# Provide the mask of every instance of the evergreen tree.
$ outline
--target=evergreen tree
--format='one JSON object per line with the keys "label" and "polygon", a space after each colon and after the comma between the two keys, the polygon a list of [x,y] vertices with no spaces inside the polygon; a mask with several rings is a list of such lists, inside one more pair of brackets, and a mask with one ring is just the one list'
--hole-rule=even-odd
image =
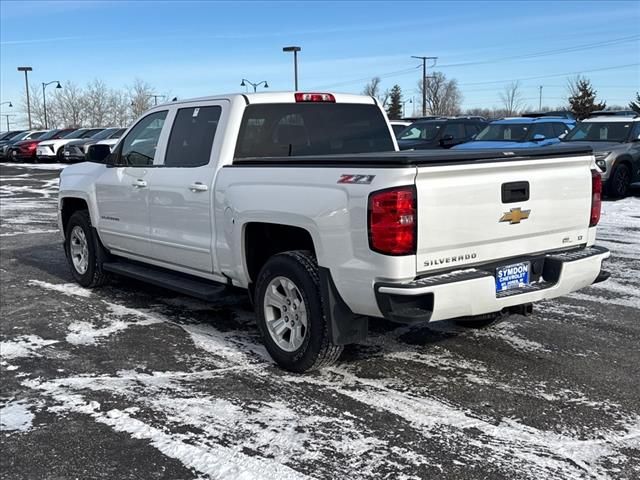
{"label": "evergreen tree", "polygon": [[390,100],[389,105],[387,108],[387,114],[390,119],[400,119],[403,113],[402,110],[403,109],[402,102],[402,94],[400,86],[396,84],[392,88],[390,92]]}
{"label": "evergreen tree", "polygon": [[637,92],[635,101],[631,101],[628,107],[637,113],[640,114],[640,93]]}
{"label": "evergreen tree", "polygon": [[593,89],[589,80],[583,77],[578,77],[569,85],[570,95],[568,100],[569,102],[570,109],[577,119],[581,120],[588,117],[592,112],[606,109],[606,102],[596,103],[596,96],[597,92]]}

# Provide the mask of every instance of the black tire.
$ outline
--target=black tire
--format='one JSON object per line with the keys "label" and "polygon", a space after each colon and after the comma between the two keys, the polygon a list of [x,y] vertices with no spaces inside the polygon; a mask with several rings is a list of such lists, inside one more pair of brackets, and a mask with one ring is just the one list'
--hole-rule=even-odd
{"label": "black tire", "polygon": [[[301,373],[325,367],[335,363],[343,350],[343,346],[333,344],[330,336],[328,320],[325,314],[321,297],[317,262],[314,256],[308,251],[290,251],[273,256],[266,262],[259,275],[256,283],[255,300],[255,308],[258,324],[266,349],[279,366],[292,372]],[[279,347],[269,333],[265,316],[264,299],[268,284],[276,277],[284,277],[292,281],[298,289],[307,309],[307,326],[302,343],[296,350],[289,352]]]}
{"label": "black tire", "polygon": [[56,155],[56,159],[57,163],[65,163],[64,152],[64,147],[60,147],[57,152]]}
{"label": "black tire", "polygon": [[[92,288],[101,286],[108,280],[109,274],[102,269],[103,263],[108,260],[109,255],[102,245],[92,226],[89,214],[87,210],[80,210],[73,213],[66,226],[64,247],[67,260],[69,264],[72,275],[78,284],[86,288]],[[88,261],[86,271],[82,272],[76,268],[72,259],[71,248],[71,240],[73,229],[79,227],[83,232],[87,241]]]}
{"label": "black tire", "polygon": [[613,198],[622,198],[627,195],[630,187],[631,179],[631,170],[625,163],[616,165],[607,182],[607,195]]}
{"label": "black tire", "polygon": [[504,319],[505,315],[500,312],[493,313],[475,316],[458,318],[453,320],[456,325],[466,328],[473,329],[481,329],[489,327],[498,323]]}

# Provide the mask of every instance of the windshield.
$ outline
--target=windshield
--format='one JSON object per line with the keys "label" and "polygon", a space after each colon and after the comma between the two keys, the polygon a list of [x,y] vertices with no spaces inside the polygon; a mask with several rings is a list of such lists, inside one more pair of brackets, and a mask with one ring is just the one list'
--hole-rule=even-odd
{"label": "windshield", "polygon": [[103,131],[103,129],[88,129],[79,136],[78,138],[87,138],[91,137],[96,134]]}
{"label": "windshield", "polygon": [[126,130],[125,128],[120,128],[122,129],[118,129],[114,132],[112,134],[109,138],[112,139],[118,139],[123,135]]}
{"label": "windshield", "polygon": [[25,137],[25,141],[27,139],[39,139],[46,133],[48,132],[44,131],[37,131],[35,132],[34,132]]}
{"label": "windshield", "polygon": [[59,130],[55,129],[57,130],[51,130],[42,135],[42,136],[38,138],[43,141],[46,140],[48,140],[54,138],[59,138],[55,136],[59,133]]}
{"label": "windshield", "polygon": [[91,139],[96,140],[100,140],[104,139],[109,138],[112,133],[118,129],[114,128],[107,128],[91,136]]}
{"label": "windshield", "polygon": [[81,135],[87,130],[85,129],[76,129],[78,130],[74,130],[67,134],[63,137],[61,138],[70,139],[81,138]]}
{"label": "windshield", "polygon": [[340,154],[394,151],[393,141],[383,114],[377,105],[326,103],[287,103],[283,104],[257,104],[246,106],[235,151],[235,158],[293,156]]}
{"label": "windshield", "polygon": [[428,141],[433,140],[438,136],[440,129],[446,124],[443,122],[422,122],[418,123],[415,123],[406,128],[398,137],[399,140],[423,140]]}
{"label": "windshield", "polygon": [[564,141],[589,141],[596,142],[600,141],[607,142],[623,142],[627,141],[632,126],[632,122],[580,122],[564,139]]}
{"label": "windshield", "polygon": [[531,124],[525,123],[498,124],[491,124],[484,128],[475,138],[476,141],[499,141],[522,142],[526,140],[530,131]]}

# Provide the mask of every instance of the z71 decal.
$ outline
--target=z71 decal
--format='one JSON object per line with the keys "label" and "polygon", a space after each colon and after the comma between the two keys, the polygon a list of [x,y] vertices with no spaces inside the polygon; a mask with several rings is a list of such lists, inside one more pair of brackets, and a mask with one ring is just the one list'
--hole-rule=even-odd
{"label": "z71 decal", "polygon": [[342,174],[337,182],[337,183],[342,184],[371,184],[376,175],[364,175],[346,174]]}

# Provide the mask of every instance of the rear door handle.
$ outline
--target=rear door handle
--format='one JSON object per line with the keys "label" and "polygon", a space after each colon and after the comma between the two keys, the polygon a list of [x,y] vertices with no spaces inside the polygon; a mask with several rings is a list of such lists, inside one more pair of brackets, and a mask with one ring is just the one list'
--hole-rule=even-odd
{"label": "rear door handle", "polygon": [[204,192],[208,190],[208,186],[200,182],[193,182],[189,187],[189,189],[193,192]]}
{"label": "rear door handle", "polygon": [[147,182],[141,179],[137,179],[133,184],[132,182],[132,186],[136,188],[146,188],[147,186]]}

